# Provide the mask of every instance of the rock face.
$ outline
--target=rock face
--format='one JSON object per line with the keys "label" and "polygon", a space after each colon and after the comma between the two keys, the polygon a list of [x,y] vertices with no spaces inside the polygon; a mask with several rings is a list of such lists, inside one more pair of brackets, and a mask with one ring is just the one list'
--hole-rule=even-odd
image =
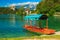
{"label": "rock face", "polygon": [[29,3],[24,5],[20,5],[14,6],[18,9],[22,6],[24,6],[25,10],[26,8],[30,8],[30,10],[35,10],[38,3],[34,4],[33,3]]}

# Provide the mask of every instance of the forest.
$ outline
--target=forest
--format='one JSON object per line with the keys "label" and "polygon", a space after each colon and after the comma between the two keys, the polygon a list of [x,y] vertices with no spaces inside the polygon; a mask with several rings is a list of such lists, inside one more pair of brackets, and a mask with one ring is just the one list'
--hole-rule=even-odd
{"label": "forest", "polygon": [[[28,8],[31,12],[32,13],[34,13],[41,14],[39,13],[44,14],[49,14],[51,16],[55,14],[55,12],[60,12],[60,0],[42,0],[41,3],[40,1],[38,5],[37,3],[36,10],[31,10]],[[14,8],[17,10],[13,10],[8,7],[0,7],[0,14],[16,14],[25,15],[26,14],[24,8],[25,7],[21,7],[17,9],[18,8]]]}

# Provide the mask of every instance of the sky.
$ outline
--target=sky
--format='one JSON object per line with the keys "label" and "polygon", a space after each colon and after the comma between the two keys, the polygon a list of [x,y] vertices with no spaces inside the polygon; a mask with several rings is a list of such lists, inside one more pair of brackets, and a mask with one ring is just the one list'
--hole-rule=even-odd
{"label": "sky", "polygon": [[10,5],[22,4],[20,3],[25,4],[26,4],[30,2],[32,3],[36,3],[42,1],[40,0],[0,0],[0,7],[6,7]]}

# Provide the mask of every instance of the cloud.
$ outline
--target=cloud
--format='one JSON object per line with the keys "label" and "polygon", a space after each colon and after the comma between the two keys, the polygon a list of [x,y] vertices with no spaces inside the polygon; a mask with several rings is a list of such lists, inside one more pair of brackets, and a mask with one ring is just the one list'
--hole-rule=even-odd
{"label": "cloud", "polygon": [[22,3],[16,3],[8,5],[10,6],[15,6],[24,5],[31,4],[35,5],[39,3],[40,2],[26,2]]}

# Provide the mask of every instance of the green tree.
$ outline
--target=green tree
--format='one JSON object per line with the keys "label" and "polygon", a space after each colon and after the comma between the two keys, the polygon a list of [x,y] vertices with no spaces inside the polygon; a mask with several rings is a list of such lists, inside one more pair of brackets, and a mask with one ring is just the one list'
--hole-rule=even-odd
{"label": "green tree", "polygon": [[20,15],[26,14],[25,13],[24,6],[21,6],[17,11],[16,13]]}
{"label": "green tree", "polygon": [[[45,0],[41,1],[37,6],[37,10],[36,8],[37,12],[38,13],[48,14],[47,13],[50,15],[53,15],[55,12],[60,11],[60,0]],[[58,5],[57,6],[57,4],[58,4]]]}

